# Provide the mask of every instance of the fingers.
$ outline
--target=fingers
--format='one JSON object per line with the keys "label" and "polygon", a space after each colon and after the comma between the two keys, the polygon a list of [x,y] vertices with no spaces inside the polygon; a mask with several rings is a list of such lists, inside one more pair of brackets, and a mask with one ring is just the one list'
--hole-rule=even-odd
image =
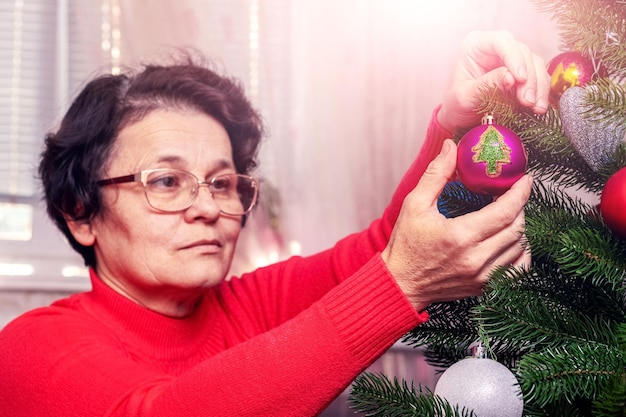
{"label": "fingers", "polygon": [[493,44],[494,50],[501,58],[504,66],[511,74],[515,81],[516,96],[519,102],[523,105],[531,108],[537,113],[545,113],[548,105],[549,82],[549,78],[544,60],[533,53],[528,46],[518,41],[508,32],[498,32],[495,40]]}
{"label": "fingers", "polygon": [[410,193],[419,196],[418,198],[413,198],[415,210],[426,211],[434,207],[436,208],[438,198],[446,184],[455,175],[456,161],[456,145],[450,138],[444,141],[440,154],[428,165],[428,166],[414,190]]}
{"label": "fingers", "polygon": [[525,219],[523,207],[528,198],[532,184],[532,180],[528,175],[516,182],[514,187],[494,202],[481,210],[458,218],[473,224],[478,221],[482,227],[472,228],[476,234],[474,238],[480,240],[475,245],[474,254],[491,254],[491,256],[485,259],[478,274],[486,282],[491,270],[497,265],[511,265],[519,267],[529,267],[531,262],[531,255],[524,242],[523,236],[525,225]]}
{"label": "fingers", "polygon": [[526,75],[525,79],[517,79],[515,87],[517,100],[523,105],[532,108],[535,113],[545,113],[548,106],[548,100],[549,86],[550,82],[548,73],[543,59],[532,53],[526,45],[518,43],[519,56],[523,58],[525,62],[524,64]]}
{"label": "fingers", "polygon": [[451,132],[458,128],[469,127],[476,124],[481,118],[476,113],[476,106],[480,101],[482,85],[499,86],[504,89],[514,89],[516,97],[521,104],[531,108],[535,113],[542,114],[547,110],[550,85],[550,80],[544,60],[533,53],[528,46],[516,40],[511,33],[504,31],[476,31],[470,33],[464,40],[461,55],[454,70],[451,82],[444,96],[438,118],[442,127]]}
{"label": "fingers", "polygon": [[532,263],[532,258],[531,253],[529,249],[525,247],[521,255],[511,263],[514,267],[522,268],[527,270],[531,267]]}
{"label": "fingers", "polygon": [[528,46],[520,42],[510,33],[506,31],[489,31],[485,32],[474,32],[469,39],[477,45],[477,49],[490,59],[483,58],[486,73],[495,72],[488,78],[491,85],[501,85],[507,87],[514,87],[516,91],[516,97],[523,106],[531,107],[536,113],[543,113],[547,110],[549,87],[550,82],[545,63],[543,59],[533,53]]}
{"label": "fingers", "polygon": [[505,226],[495,234],[484,241],[477,245],[477,249],[486,253],[492,253],[492,257],[486,261],[484,273],[488,273],[494,266],[509,265],[513,265],[527,261],[525,254],[525,246],[523,243],[523,235],[525,224],[523,211],[518,214],[513,222]]}
{"label": "fingers", "polygon": [[535,73],[537,74],[536,85],[536,100],[533,109],[534,113],[543,114],[548,110],[548,98],[550,90],[550,84],[551,80],[546,65],[543,60],[534,60],[535,68]]}
{"label": "fingers", "polygon": [[480,240],[485,240],[501,231],[503,227],[513,224],[523,211],[524,206],[530,195],[532,184],[532,177],[525,175],[519,180],[506,192],[499,197],[492,203],[479,210],[456,218],[465,222],[468,233],[472,233]]}
{"label": "fingers", "polygon": [[476,56],[476,60],[481,64],[485,71],[489,71],[500,66],[506,67],[516,82],[523,83],[528,80],[528,66],[527,58],[521,48],[521,44],[514,38],[512,34],[506,31],[473,31],[465,39],[466,45],[465,49]]}

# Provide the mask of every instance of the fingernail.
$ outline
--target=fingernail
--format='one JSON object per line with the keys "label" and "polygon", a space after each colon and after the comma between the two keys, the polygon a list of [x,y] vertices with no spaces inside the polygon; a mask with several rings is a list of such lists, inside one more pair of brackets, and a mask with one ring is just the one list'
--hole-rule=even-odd
{"label": "fingernail", "polygon": [[450,152],[451,148],[451,144],[449,140],[444,140],[442,148],[440,152],[441,155],[445,155]]}
{"label": "fingernail", "polygon": [[519,67],[517,71],[518,77],[525,80],[527,77],[527,75],[526,68],[522,66],[523,67]]}
{"label": "fingernail", "polygon": [[536,93],[534,89],[527,89],[524,94],[524,98],[528,101],[532,103],[535,103],[536,99]]}
{"label": "fingernail", "polygon": [[548,102],[545,99],[541,98],[538,101],[537,99],[536,107],[542,111],[543,111],[547,110],[548,106]]}

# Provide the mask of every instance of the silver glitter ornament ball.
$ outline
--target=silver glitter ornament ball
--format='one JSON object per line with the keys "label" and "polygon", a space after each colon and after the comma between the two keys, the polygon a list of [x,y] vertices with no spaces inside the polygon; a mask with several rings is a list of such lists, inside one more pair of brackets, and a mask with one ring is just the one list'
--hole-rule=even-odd
{"label": "silver glitter ornament ball", "polygon": [[590,119],[584,116],[585,112],[591,109],[585,102],[586,98],[586,90],[582,87],[575,86],[567,89],[561,96],[559,110],[563,130],[574,148],[595,172],[600,171],[603,166],[612,160],[615,151],[624,138],[626,131],[626,126],[605,124]]}
{"label": "silver glitter ornament ball", "polygon": [[505,366],[496,361],[486,358],[472,358],[464,359],[450,366],[441,376],[437,383],[434,393],[445,399],[453,406],[458,405],[460,409],[464,407],[474,411],[477,417],[521,417],[523,412],[523,399],[517,380],[511,371]]}

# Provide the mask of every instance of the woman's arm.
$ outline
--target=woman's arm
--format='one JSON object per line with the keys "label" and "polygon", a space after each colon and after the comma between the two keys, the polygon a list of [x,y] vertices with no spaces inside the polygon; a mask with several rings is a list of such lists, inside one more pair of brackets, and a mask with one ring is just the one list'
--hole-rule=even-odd
{"label": "woman's arm", "polygon": [[[0,335],[0,391],[4,395],[0,405],[0,414],[16,417],[79,415],[83,417],[230,416],[315,416],[347,387],[351,380],[376,359],[404,333],[425,320],[425,316],[416,313],[389,274],[380,257],[376,256],[356,273],[331,290],[310,308],[283,324],[269,331],[259,330],[239,319],[246,313],[234,308],[229,311],[223,309],[222,298],[207,299],[208,320],[195,337],[187,333],[168,333],[167,328],[177,322],[165,322],[148,312],[134,318],[130,328],[119,322],[111,323],[106,313],[88,303],[71,308],[51,307],[29,313],[8,326]],[[155,333],[164,334],[157,346],[144,345],[142,340]],[[192,337],[185,349],[176,346],[180,337]],[[129,305],[127,310],[112,313],[134,314],[142,307]],[[142,322],[142,334],[137,334],[137,324]]]}

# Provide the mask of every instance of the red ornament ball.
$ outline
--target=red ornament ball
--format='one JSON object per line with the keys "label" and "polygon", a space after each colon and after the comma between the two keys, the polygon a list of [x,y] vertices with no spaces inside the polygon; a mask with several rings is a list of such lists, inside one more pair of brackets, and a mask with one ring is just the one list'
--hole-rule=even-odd
{"label": "red ornament ball", "polygon": [[[575,51],[561,53],[556,56],[548,63],[547,70],[551,77],[549,100],[554,107],[558,107],[559,101],[561,96],[564,91],[573,86],[584,86],[589,83],[596,73],[592,60]],[[598,67],[598,76],[605,76],[606,74],[604,67]]]}
{"label": "red ornament ball", "polygon": [[618,236],[623,239],[626,239],[626,168],[622,168],[609,178],[602,192],[600,202],[600,209],[604,223]]}
{"label": "red ornament ball", "polygon": [[478,194],[497,196],[501,195],[526,173],[527,161],[527,154],[521,139],[511,130],[503,126],[495,124],[488,117],[481,125],[472,129],[463,136],[458,144],[457,157],[457,175],[462,184],[471,191]]}

